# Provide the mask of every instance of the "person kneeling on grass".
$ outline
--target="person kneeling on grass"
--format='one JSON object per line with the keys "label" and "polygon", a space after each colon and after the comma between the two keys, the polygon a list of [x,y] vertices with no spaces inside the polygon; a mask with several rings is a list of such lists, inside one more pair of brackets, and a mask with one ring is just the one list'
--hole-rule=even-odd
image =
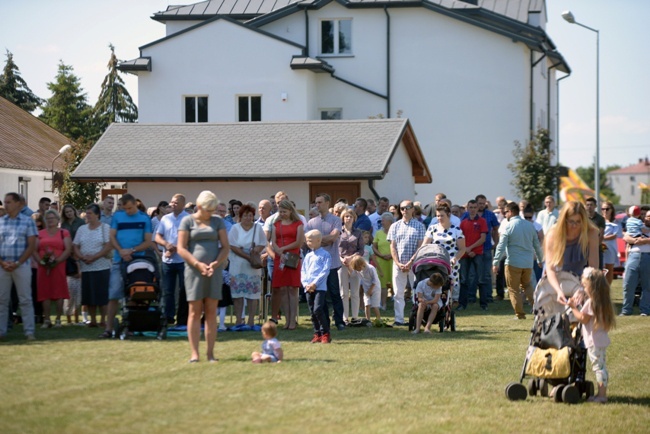
{"label": "person kneeling on grass", "polygon": [[377,322],[381,321],[381,316],[379,310],[381,299],[381,285],[377,271],[377,269],[371,264],[366,262],[364,258],[360,256],[355,256],[350,263],[350,267],[355,271],[359,273],[364,294],[365,315],[366,319],[370,320],[370,309],[373,309]]}
{"label": "person kneeling on grass", "polygon": [[325,249],[321,248],[322,235],[320,231],[316,230],[312,230],[305,234],[306,243],[311,251],[306,255],[303,261],[301,271],[301,282],[305,290],[314,330],[314,335],[310,343],[323,343],[328,344],[331,342],[330,331],[330,323],[327,311],[325,298],[327,293],[327,279],[329,275],[331,262],[331,256]]}
{"label": "person kneeling on grass", "polygon": [[283,359],[283,351],[281,347],[281,344],[276,337],[277,335],[277,327],[275,323],[271,321],[267,321],[262,327],[261,331],[264,341],[262,344],[262,352],[252,352],[252,363],[280,363]]}
{"label": "person kneeling on grass", "polygon": [[445,279],[441,274],[436,272],[431,275],[429,279],[419,282],[415,291],[418,298],[418,303],[417,317],[413,334],[417,334],[420,333],[420,327],[427,307],[431,308],[425,328],[424,333],[431,333],[431,326],[439,309],[442,308],[442,302],[441,298],[442,292],[442,287],[445,283]]}

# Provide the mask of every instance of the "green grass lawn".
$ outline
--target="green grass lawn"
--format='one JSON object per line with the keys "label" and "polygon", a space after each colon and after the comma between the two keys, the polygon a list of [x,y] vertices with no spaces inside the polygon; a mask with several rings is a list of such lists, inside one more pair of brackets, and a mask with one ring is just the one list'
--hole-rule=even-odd
{"label": "green grass lawn", "polygon": [[[510,302],[495,302],[485,314],[475,304],[457,317],[458,332],[413,336],[403,328],[355,328],[333,333],[332,345],[309,344],[312,333],[307,315],[301,316],[299,330],[279,333],[287,361],[278,365],[252,365],[249,354],[261,346],[260,332],[220,332],[216,348],[220,363],[188,364],[189,350],[186,338],[171,338],[163,342],[140,336],[127,341],[96,339],[98,330],[67,326],[60,329],[37,330],[37,342],[25,342],[19,325],[0,346],[0,433],[152,432],[157,433],[197,432],[370,433],[473,432],[487,433],[568,432],[644,433],[650,431],[650,318],[635,316],[619,318],[608,353],[610,384],[608,405],[585,403],[574,405],[558,404],[547,398],[536,397],[514,403],[505,399],[504,388],[510,381],[518,381],[530,335],[531,315],[527,321],[514,321]],[[620,308],[621,280],[613,284],[615,300]],[[595,382],[591,370],[586,377]]]}

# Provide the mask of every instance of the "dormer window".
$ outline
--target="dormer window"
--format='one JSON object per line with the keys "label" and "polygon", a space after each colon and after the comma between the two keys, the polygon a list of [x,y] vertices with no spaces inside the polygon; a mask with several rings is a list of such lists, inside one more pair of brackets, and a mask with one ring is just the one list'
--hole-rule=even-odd
{"label": "dormer window", "polygon": [[351,55],[352,25],[352,19],[333,19],[329,20],[321,20],[321,44],[320,46],[322,55]]}

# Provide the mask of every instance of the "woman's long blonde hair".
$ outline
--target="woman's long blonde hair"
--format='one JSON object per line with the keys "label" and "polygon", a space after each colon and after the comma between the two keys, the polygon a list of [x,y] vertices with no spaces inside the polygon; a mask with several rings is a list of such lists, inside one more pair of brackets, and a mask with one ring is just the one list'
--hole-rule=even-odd
{"label": "woman's long blonde hair", "polygon": [[551,230],[553,234],[553,245],[549,246],[551,252],[546,259],[548,266],[558,266],[562,265],[566,248],[567,239],[568,219],[575,215],[581,216],[581,223],[580,234],[578,240],[582,251],[585,258],[588,258],[588,245],[589,239],[588,234],[591,223],[584,206],[581,202],[573,201],[569,201],[564,204],[561,209],[556,223]]}
{"label": "woman's long blonde hair", "polygon": [[615,327],[615,314],[610,295],[610,287],[603,272],[588,266],[583,272],[582,281],[583,285],[589,289],[592,308],[594,315],[594,329],[608,331]]}
{"label": "woman's long blonde hair", "polygon": [[282,208],[290,211],[290,219],[293,221],[300,221],[300,218],[295,208],[292,203],[288,200],[287,201],[286,199],[281,201],[278,205],[279,208]]}

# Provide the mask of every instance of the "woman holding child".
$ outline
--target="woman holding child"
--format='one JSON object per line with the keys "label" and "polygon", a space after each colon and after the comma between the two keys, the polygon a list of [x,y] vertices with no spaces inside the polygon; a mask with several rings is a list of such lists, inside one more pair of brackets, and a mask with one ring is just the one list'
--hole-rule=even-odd
{"label": "woman holding child", "polygon": [[339,253],[342,266],[338,269],[338,274],[340,286],[340,294],[343,302],[344,312],[343,317],[344,321],[348,321],[352,318],[356,318],[358,314],[360,299],[360,295],[359,291],[360,283],[359,275],[351,267],[351,262],[354,257],[359,256],[363,256],[364,250],[364,246],[362,232],[360,229],[352,229],[357,218],[356,213],[351,210],[347,209],[342,212],[341,217],[343,223],[339,243]]}
{"label": "woman holding child", "polygon": [[296,321],[298,313],[298,292],[300,285],[300,248],[304,241],[304,227],[292,203],[285,199],[278,204],[279,218],[274,222],[271,238],[271,245],[274,255],[274,268],[272,282],[272,319],[278,318],[280,307],[286,318],[286,323],[284,329],[293,330],[297,327]]}
{"label": "woman holding child", "polygon": [[199,362],[199,347],[201,320],[201,314],[205,316],[205,338],[207,346],[207,358],[209,362],[217,361],[214,355],[214,346],[217,334],[216,311],[219,301],[222,297],[222,271],[226,264],[230,248],[225,224],[222,219],[214,214],[218,204],[218,200],[215,194],[210,191],[202,191],[197,199],[196,211],[182,220],[178,230],[178,238],[177,251],[185,262],[185,288],[189,307],[188,326],[188,338],[191,349],[190,363]]}

